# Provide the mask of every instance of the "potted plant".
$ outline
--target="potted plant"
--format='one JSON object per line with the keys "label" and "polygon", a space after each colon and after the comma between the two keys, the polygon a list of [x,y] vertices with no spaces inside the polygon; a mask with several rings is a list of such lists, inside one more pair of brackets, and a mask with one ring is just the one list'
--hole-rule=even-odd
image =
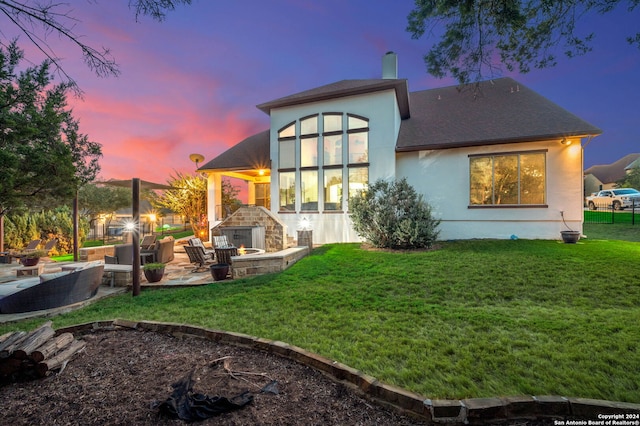
{"label": "potted plant", "polygon": [[25,267],[30,266],[36,266],[38,263],[41,257],[46,257],[47,253],[43,250],[33,250],[20,255],[20,261]]}
{"label": "potted plant", "polygon": [[225,280],[226,279],[229,272],[229,264],[223,263],[219,263],[221,264],[214,264],[210,266],[210,268],[211,274],[215,281]]}
{"label": "potted plant", "polygon": [[165,269],[165,263],[148,263],[143,265],[143,272],[148,282],[152,283],[160,281],[163,278]]}
{"label": "potted plant", "polygon": [[581,233],[579,231],[575,231],[570,228],[566,222],[564,216],[564,212],[560,211],[563,222],[565,226],[568,230],[561,231],[561,236],[564,243],[567,243],[574,244],[578,242],[580,238]]}

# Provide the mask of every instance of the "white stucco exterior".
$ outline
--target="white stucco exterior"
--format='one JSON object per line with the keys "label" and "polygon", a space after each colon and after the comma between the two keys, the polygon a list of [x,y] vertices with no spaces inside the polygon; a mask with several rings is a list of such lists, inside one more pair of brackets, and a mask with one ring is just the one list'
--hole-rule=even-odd
{"label": "white stucco exterior", "polygon": [[[296,212],[279,212],[278,205],[279,194],[278,131],[285,126],[295,121],[308,116],[325,113],[343,113],[344,127],[346,129],[347,114],[353,114],[369,119],[369,152],[369,181],[372,182],[380,178],[391,178],[396,175],[395,144],[401,122],[395,93],[392,89],[358,96],[346,97],[324,102],[318,102],[292,107],[274,109],[271,111],[270,154],[272,160],[271,185],[272,212],[277,215],[287,226],[289,236],[295,237],[297,232],[306,224],[312,229],[315,243],[342,242],[361,241],[353,230],[346,210],[325,212],[322,209],[323,196],[320,184],[319,191],[319,211],[315,212],[300,211],[300,200],[296,198]],[[342,169],[343,175],[343,206],[347,206],[347,194],[348,170],[345,162]],[[296,193],[300,193],[300,153],[296,150]],[[343,140],[343,159],[347,158],[347,143]],[[322,182],[322,164],[318,169],[320,182]],[[320,136],[318,146],[321,151],[322,140]],[[299,139],[295,147],[299,150]]]}
{"label": "white stucco exterior", "polygon": [[[569,146],[561,144],[559,140],[552,141],[484,146],[469,148],[401,153],[397,155],[398,178],[406,177],[409,184],[417,190],[432,207],[434,216],[441,220],[440,240],[454,239],[487,238],[508,239],[514,235],[519,238],[532,239],[559,239],[561,230],[567,230],[560,212],[563,212],[566,223],[573,230],[582,231],[582,217],[583,213],[581,191],[582,149],[577,140]],[[469,155],[534,151],[546,150],[546,207],[495,207],[469,208],[470,177],[469,172]]]}

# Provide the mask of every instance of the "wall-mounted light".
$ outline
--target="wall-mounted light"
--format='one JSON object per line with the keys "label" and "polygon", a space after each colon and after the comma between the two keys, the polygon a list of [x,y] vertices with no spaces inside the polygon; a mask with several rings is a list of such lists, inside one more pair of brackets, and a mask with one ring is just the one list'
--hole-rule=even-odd
{"label": "wall-mounted light", "polygon": [[571,145],[572,141],[565,138],[564,137],[561,141],[561,144],[566,145]]}
{"label": "wall-mounted light", "polygon": [[264,176],[265,174],[265,170],[263,169],[259,169],[258,173],[260,176]]}

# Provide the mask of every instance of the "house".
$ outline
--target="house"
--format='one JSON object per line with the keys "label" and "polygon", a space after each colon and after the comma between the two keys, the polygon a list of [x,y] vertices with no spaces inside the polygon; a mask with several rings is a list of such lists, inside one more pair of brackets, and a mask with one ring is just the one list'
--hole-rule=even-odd
{"label": "house", "polygon": [[510,78],[500,78],[465,87],[455,86],[409,92],[407,79],[397,79],[397,57],[391,51],[382,58],[382,79],[344,80],[256,105],[270,117],[270,128],[247,138],[201,167],[208,174],[209,222],[216,225],[222,217],[220,190],[222,176],[240,177],[249,183],[249,203],[265,207],[285,225],[290,237],[303,227],[312,228],[314,243],[361,241],[351,225],[348,211],[348,198],[378,179],[406,179],[432,207],[434,215],[441,220],[440,239],[501,238],[558,239],[566,224],[575,230],[582,230],[583,182],[583,143],[600,134],[599,129]]}
{"label": "house", "polygon": [[595,192],[605,189],[610,189],[616,187],[616,182],[624,178],[626,174],[634,167],[640,167],[640,153],[629,154],[610,164],[602,165],[595,165],[588,168],[584,171],[584,195],[587,196]]}

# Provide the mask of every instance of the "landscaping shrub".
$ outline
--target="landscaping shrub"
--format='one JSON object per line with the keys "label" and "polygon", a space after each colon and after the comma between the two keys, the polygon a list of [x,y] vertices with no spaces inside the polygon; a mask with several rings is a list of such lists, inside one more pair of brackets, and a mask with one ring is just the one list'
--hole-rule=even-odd
{"label": "landscaping shrub", "polygon": [[376,247],[399,249],[430,248],[437,239],[439,232],[438,228],[440,221],[434,218],[431,213],[431,208],[404,178],[398,181],[391,182],[381,179],[370,185],[367,190],[360,191],[349,200],[349,210],[355,231],[362,237]]}
{"label": "landscaping shrub", "polygon": [[[34,239],[40,239],[49,240],[57,237],[58,241],[54,254],[65,254],[73,251],[73,221],[72,214],[69,207],[64,206],[53,210],[47,210],[36,213],[25,213],[8,215],[5,222],[5,242],[8,248],[19,250],[25,246],[28,242]],[[84,218],[80,218],[79,229],[79,243],[80,245],[88,233],[88,223]]]}

